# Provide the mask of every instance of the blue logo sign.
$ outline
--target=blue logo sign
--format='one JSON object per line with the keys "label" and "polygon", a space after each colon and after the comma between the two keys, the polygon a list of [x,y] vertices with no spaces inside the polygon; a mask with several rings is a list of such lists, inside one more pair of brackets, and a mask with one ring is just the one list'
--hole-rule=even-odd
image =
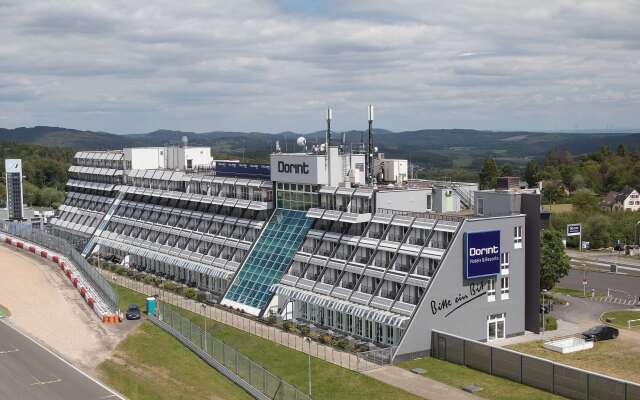
{"label": "blue logo sign", "polygon": [[496,275],[500,273],[500,231],[488,231],[482,232],[465,233],[464,238],[464,262],[465,278],[470,279]]}
{"label": "blue logo sign", "polygon": [[574,236],[581,235],[581,224],[568,224],[567,227],[567,236]]}

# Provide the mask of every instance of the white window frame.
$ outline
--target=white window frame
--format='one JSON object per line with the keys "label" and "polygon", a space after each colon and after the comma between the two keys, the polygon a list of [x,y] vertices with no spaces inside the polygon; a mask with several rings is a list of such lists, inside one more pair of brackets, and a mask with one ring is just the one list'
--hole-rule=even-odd
{"label": "white window frame", "polygon": [[[500,313],[498,314],[493,314],[487,317],[487,325],[486,329],[487,337],[487,341],[490,342],[494,340],[506,338],[506,313]],[[491,324],[495,324],[495,337],[490,337],[490,328]],[[502,337],[498,336],[498,326],[501,322],[503,327],[502,333],[503,333]]]}
{"label": "white window frame", "polygon": [[496,282],[495,278],[491,278],[488,280],[488,284],[487,297],[488,302],[494,302],[496,299],[496,291],[495,286]]}
{"label": "white window frame", "polygon": [[505,276],[501,278],[501,300],[508,300],[509,298],[509,276]]}
{"label": "white window frame", "polygon": [[508,275],[509,273],[510,257],[510,253],[508,252],[505,252],[501,253],[500,263],[501,273],[503,275]]}
{"label": "white window frame", "polygon": [[518,249],[522,248],[522,227],[523,226],[519,225],[518,226],[514,226],[514,249]]}

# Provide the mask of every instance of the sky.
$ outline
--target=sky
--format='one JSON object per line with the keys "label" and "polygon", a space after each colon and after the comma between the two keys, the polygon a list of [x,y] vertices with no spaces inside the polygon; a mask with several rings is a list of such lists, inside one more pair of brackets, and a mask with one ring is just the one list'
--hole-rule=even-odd
{"label": "sky", "polygon": [[506,130],[551,130],[640,127],[640,0],[529,1],[459,0],[454,1],[354,0],[297,1],[239,0],[227,1],[111,0],[0,0],[0,127],[47,125],[121,133],[139,133],[162,129],[202,132],[219,130],[276,132],[285,131],[309,132],[323,129],[326,106],[333,107],[333,126],[337,131],[367,128],[367,104],[376,106],[375,126],[396,131],[435,128],[464,128]]}

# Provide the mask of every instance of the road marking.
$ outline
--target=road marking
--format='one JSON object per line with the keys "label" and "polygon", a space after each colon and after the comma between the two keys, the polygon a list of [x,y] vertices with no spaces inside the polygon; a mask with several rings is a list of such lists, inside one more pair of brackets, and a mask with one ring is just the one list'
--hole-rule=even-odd
{"label": "road marking", "polygon": [[0,323],[4,323],[6,325],[11,329],[16,331],[36,345],[58,359],[66,365],[73,369],[102,388],[106,391],[110,393],[117,398],[121,400],[127,400],[124,396],[120,395],[102,383],[95,379],[66,360],[59,355],[55,353],[38,342],[18,329],[18,328],[8,324],[4,320],[0,320]]}
{"label": "road marking", "polygon": [[47,381],[42,381],[37,378],[33,376],[32,376],[36,382],[30,384],[30,386],[41,385],[45,385],[53,383],[57,383],[62,381],[62,379],[54,377],[56,379],[54,379]]}
{"label": "road marking", "polygon": [[10,350],[0,351],[0,355],[5,354],[18,352],[20,350],[16,348],[17,349]]}

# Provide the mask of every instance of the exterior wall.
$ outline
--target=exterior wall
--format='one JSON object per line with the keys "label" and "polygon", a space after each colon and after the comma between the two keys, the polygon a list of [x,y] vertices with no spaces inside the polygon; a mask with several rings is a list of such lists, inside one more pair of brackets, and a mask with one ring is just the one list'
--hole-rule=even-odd
{"label": "exterior wall", "polygon": [[428,205],[427,196],[431,196],[432,192],[430,189],[425,189],[421,190],[393,190],[376,192],[376,207],[411,212],[423,212],[428,211],[432,208],[426,206]]}
{"label": "exterior wall", "polygon": [[[326,164],[326,157],[323,155],[311,155],[304,153],[299,153],[295,154],[271,154],[271,180],[275,182],[300,183],[303,184],[328,184],[328,178]],[[298,166],[297,171],[295,166]]]}
{"label": "exterior wall", "polygon": [[[477,216],[492,217],[510,215],[516,214],[520,212],[521,194],[508,191],[493,191],[478,191],[474,192],[474,210]],[[483,207],[479,207],[479,200],[483,199]]]}
{"label": "exterior wall", "polygon": [[443,213],[448,212],[459,212],[461,208],[459,195],[455,193],[452,189],[448,188],[437,187],[433,189],[433,209],[434,211]]}
{"label": "exterior wall", "polygon": [[130,169],[161,169],[165,168],[164,161],[164,148],[124,148],[124,159],[130,162]]}
{"label": "exterior wall", "polygon": [[[434,329],[482,341],[487,339],[487,317],[493,314],[506,313],[506,322],[505,327],[506,337],[524,333],[525,281],[525,248],[514,248],[514,226],[525,226],[525,219],[523,215],[497,218],[465,220],[434,276],[421,303],[415,313],[398,348],[396,355],[400,357],[415,354],[424,354],[431,346],[431,330]],[[500,229],[501,252],[510,252],[509,277],[509,300],[501,300],[500,275],[496,276],[495,301],[489,303],[487,293],[489,277],[470,280],[464,279],[463,257],[464,253],[464,232],[475,232]]]}
{"label": "exterior wall", "polygon": [[623,209],[626,210],[632,211],[636,211],[640,210],[640,196],[636,190],[633,190],[627,197],[624,201],[623,204]]}
{"label": "exterior wall", "polygon": [[212,160],[211,153],[211,149],[208,147],[187,147],[184,153],[184,163],[181,165],[188,166],[187,161],[192,159],[192,165],[193,167],[211,164]]}

